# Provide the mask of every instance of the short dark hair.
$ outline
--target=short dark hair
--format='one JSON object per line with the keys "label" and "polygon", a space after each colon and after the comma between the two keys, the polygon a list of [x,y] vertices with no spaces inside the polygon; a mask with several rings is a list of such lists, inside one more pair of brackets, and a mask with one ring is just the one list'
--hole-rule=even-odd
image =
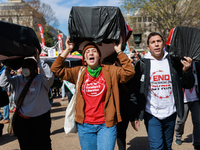
{"label": "short dark hair", "polygon": [[151,32],[148,36],[147,41],[147,45],[149,45],[149,39],[153,36],[159,35],[161,38],[164,44],[164,40],[163,37],[160,33],[156,32]]}

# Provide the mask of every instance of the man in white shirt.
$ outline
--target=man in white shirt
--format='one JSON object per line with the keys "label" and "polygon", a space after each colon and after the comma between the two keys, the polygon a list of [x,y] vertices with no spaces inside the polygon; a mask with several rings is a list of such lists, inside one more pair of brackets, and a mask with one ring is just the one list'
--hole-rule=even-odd
{"label": "man in white shirt", "polygon": [[156,32],[151,32],[148,37],[147,43],[149,51],[144,57],[144,58],[137,63],[135,68],[136,74],[135,74],[129,87],[130,92],[132,92],[130,96],[130,101],[134,103],[132,103],[132,111],[130,114],[130,119],[132,123],[133,128],[137,131],[139,126],[139,118],[140,120],[144,119],[150,145],[150,150],[171,150],[171,147],[173,139],[176,116],[176,113],[181,119],[183,116],[183,96],[182,87],[189,89],[194,86],[194,77],[191,70],[190,66],[192,63],[192,59],[184,56],[185,60],[178,61],[170,57],[167,52],[163,50],[164,46],[164,42],[163,38],[160,34]]}

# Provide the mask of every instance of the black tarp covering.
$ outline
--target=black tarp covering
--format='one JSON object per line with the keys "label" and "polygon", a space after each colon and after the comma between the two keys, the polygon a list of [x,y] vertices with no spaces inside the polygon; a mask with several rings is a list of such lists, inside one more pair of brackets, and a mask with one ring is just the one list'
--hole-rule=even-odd
{"label": "black tarp covering", "polygon": [[187,27],[182,26],[178,26],[169,31],[171,32],[168,38],[166,49],[166,51],[168,51],[171,56],[181,59],[185,56],[190,57],[194,60],[196,61],[200,61],[200,30],[199,28]]}
{"label": "black tarp covering", "polygon": [[116,51],[114,51],[113,40],[115,43],[119,43],[120,37],[121,35],[123,39],[122,48],[123,51],[125,48],[126,42],[130,36],[132,32],[132,30],[127,30],[127,25],[122,14],[120,9],[117,7],[107,6],[85,7],[81,7],[75,6],[77,7],[72,7],[69,17],[68,26],[69,33],[69,37],[71,42],[75,43],[74,51],[75,50],[82,51],[83,48],[86,43],[86,41],[91,41],[98,44],[99,47],[102,53],[102,57],[104,58],[110,55]]}
{"label": "black tarp covering", "polygon": [[[7,66],[8,66],[12,68],[13,69],[18,69],[21,65],[21,63],[24,57],[33,56],[35,53],[35,46],[41,53],[41,49],[39,41],[33,29],[28,27],[23,26],[2,21],[0,21],[0,42],[1,46],[0,53],[0,62],[1,62]],[[13,62],[11,63],[9,60],[17,58],[21,61],[18,61],[12,60]],[[15,63],[12,67],[9,65],[13,63],[14,61]]]}

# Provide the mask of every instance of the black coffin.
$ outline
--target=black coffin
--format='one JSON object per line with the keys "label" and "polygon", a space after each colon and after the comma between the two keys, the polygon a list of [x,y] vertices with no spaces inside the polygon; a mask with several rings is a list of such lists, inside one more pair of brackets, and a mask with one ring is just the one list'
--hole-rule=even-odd
{"label": "black coffin", "polygon": [[166,43],[166,51],[168,51],[170,55],[179,59],[181,59],[185,56],[190,57],[194,60],[196,61],[200,61],[200,30],[199,28],[187,27],[182,26],[178,26],[172,29],[171,30],[168,39]]}
{"label": "black coffin", "polygon": [[77,7],[72,7],[69,17],[68,26],[69,33],[69,37],[71,42],[75,43],[75,47],[74,50],[76,50],[80,52],[82,51],[85,44],[91,41],[97,44],[100,49],[102,56],[101,60],[104,61],[102,60],[115,52],[113,44],[113,40],[115,43],[119,43],[120,37],[121,35],[123,39],[122,48],[122,50],[124,50],[126,45],[126,42],[130,36],[132,32],[132,30],[128,27],[122,14],[120,9],[117,7],[107,6],[85,7],[79,7],[75,6]]}
{"label": "black coffin", "polygon": [[[0,21],[0,42],[1,46],[0,53],[0,62],[1,62],[7,66],[11,67],[13,69],[17,69],[22,66],[21,65],[22,61],[24,57],[33,56],[35,53],[35,46],[41,53],[41,49],[39,41],[33,29],[28,27],[22,26],[15,24]],[[15,60],[16,58],[16,62]]]}

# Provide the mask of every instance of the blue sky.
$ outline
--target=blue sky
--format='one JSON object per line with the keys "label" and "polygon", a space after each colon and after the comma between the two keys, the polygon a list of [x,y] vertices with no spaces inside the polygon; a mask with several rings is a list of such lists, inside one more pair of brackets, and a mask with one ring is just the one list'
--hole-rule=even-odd
{"label": "blue sky", "polygon": [[72,6],[119,6],[119,0],[41,0],[41,2],[49,4],[52,8],[55,13],[55,16],[58,18],[60,25],[58,28],[67,36],[68,36],[68,17]]}
{"label": "blue sky", "polygon": [[[68,36],[68,17],[72,6],[116,6],[120,7],[119,0],[39,0],[43,3],[49,4],[52,8],[55,13],[55,15],[59,21],[59,25],[60,24],[58,28],[59,29],[67,36]],[[1,3],[6,3],[9,1],[7,0],[0,0]]]}

